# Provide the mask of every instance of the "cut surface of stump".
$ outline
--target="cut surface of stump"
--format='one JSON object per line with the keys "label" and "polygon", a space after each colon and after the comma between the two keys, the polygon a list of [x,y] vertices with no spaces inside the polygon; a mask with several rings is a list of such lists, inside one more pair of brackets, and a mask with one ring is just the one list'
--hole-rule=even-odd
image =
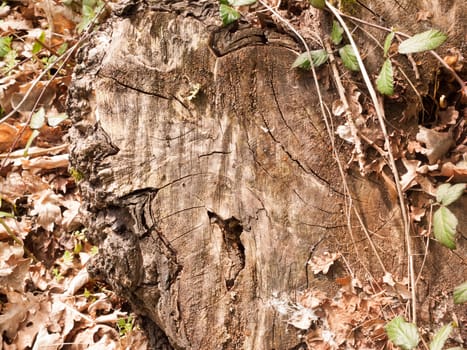
{"label": "cut surface of stump", "polygon": [[[288,318],[277,310],[277,300],[294,300],[300,291],[315,288],[332,292],[334,278],[348,274],[345,265],[339,261],[328,275],[314,276],[307,263],[315,251],[354,255],[351,266],[356,269],[360,258],[375,273],[382,271],[359,229],[354,244],[348,236],[343,189],[327,132],[323,122],[313,81],[309,73],[289,69],[300,47],[287,35],[248,27],[213,28],[200,18],[217,12],[216,7],[208,4],[195,6],[191,15],[142,7],[116,17],[94,36],[86,49],[81,52],[82,64],[77,67],[70,103],[75,124],[72,133],[74,166],[85,175],[80,187],[89,213],[88,231],[101,250],[90,268],[93,275],[103,278],[118,292],[125,296],[138,311],[154,322],[167,338],[166,347],[180,349],[290,349],[301,345],[300,330],[290,325]],[[382,182],[351,175],[349,181],[357,207],[370,231],[379,233],[374,238],[388,269],[404,274],[406,261],[399,210],[391,201]],[[326,99],[331,101],[337,97],[330,92]],[[401,246],[391,247],[394,241]]]}

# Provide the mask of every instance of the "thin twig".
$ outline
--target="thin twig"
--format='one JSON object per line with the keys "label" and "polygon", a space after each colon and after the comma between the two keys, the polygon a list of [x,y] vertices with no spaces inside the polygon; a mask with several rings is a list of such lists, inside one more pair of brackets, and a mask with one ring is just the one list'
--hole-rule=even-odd
{"label": "thin twig", "polygon": [[410,234],[409,218],[407,212],[404,198],[400,183],[400,178],[392,151],[388,133],[386,128],[385,121],[384,110],[379,101],[378,97],[367,72],[361,57],[357,46],[352,36],[348,27],[338,11],[333,5],[326,1],[326,5],[332,12],[343,28],[353,49],[363,77],[372,100],[375,107],[376,113],[385,141],[385,147],[388,153],[390,167],[394,178],[399,200],[400,207],[404,228],[404,232],[407,249],[409,277],[411,288],[412,321],[416,324],[416,299],[415,280],[413,262],[413,252]]}
{"label": "thin twig", "polygon": [[[451,73],[462,89],[466,89],[466,84],[453,68],[448,65],[435,51],[431,50],[430,49],[429,53],[437,60]],[[394,32],[391,28],[384,27],[358,18],[353,16],[342,13],[339,14],[342,16],[350,19],[353,21],[361,23],[387,32]],[[405,33],[398,31],[394,31],[395,34],[406,38],[410,38],[411,36]]]}
{"label": "thin twig", "polygon": [[[350,190],[346,180],[345,172],[336,149],[334,141],[334,134],[332,126],[331,128],[332,118],[330,123],[327,117],[329,114],[329,108],[327,113],[325,105],[320,90],[317,75],[313,63],[309,47],[302,35],[285,19],[281,15],[262,0],[258,1],[269,10],[297,36],[304,46],[308,55],[313,78],[316,88],[320,107],[323,118],[329,137],[336,162],[338,166],[339,172],[343,182],[344,194],[347,199],[344,203],[346,207],[347,227],[352,240],[353,246],[356,252],[357,258],[367,273],[374,279],[371,273],[359,257],[359,253],[356,247],[355,239],[351,222],[351,210],[356,211],[350,192]],[[363,225],[362,229],[365,229],[362,221],[358,222]],[[318,42],[322,39],[318,37]]]}

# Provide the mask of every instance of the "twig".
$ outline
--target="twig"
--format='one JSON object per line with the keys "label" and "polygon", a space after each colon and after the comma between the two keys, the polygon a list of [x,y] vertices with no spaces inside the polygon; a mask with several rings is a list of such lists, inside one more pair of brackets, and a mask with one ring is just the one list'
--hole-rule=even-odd
{"label": "twig", "polygon": [[348,125],[355,144],[355,148],[357,155],[358,162],[360,167],[360,171],[363,175],[364,171],[364,165],[365,161],[360,138],[358,135],[358,129],[356,126],[352,117],[352,113],[348,101],[345,90],[340,78],[335,61],[335,58],[332,49],[330,45],[329,40],[325,40],[325,48],[328,53],[331,67],[334,76],[334,80],[337,86],[337,90],[340,98],[344,106],[344,111],[345,119]]}
{"label": "twig", "polygon": [[[31,158],[35,157],[49,154],[62,151],[67,149],[69,145],[68,143],[65,143],[60,145],[48,148],[32,147],[29,149],[28,153],[28,157]],[[10,158],[11,159],[24,158],[24,149],[22,149],[9,153],[1,153],[0,155],[0,159]]]}
{"label": "twig", "polygon": [[385,145],[389,158],[390,167],[394,178],[399,199],[400,208],[404,227],[404,232],[407,249],[408,259],[408,270],[411,289],[411,294],[412,300],[411,304],[412,308],[412,321],[416,324],[416,299],[415,280],[413,262],[413,252],[410,234],[409,218],[407,212],[404,198],[400,183],[400,177],[396,165],[385,123],[384,110],[379,101],[378,97],[367,72],[361,57],[357,46],[352,36],[348,27],[338,11],[333,5],[326,1],[326,6],[330,9],[343,28],[353,49],[363,77],[375,108],[377,116],[385,141]]}
{"label": "twig", "polygon": [[[297,36],[304,46],[308,55],[313,78],[316,88],[320,107],[323,118],[329,137],[335,160],[338,166],[339,172],[343,182],[344,194],[347,199],[344,203],[345,205],[345,211],[347,219],[347,227],[356,253],[357,259],[361,264],[367,273],[374,279],[374,278],[369,270],[365,265],[360,258],[358,250],[357,251],[351,220],[351,209],[357,212],[352,199],[345,175],[345,172],[336,149],[334,141],[334,134],[332,126],[332,118],[330,123],[326,116],[330,114],[328,108],[326,109],[320,90],[317,75],[313,63],[308,44],[306,42],[303,37],[291,24],[272,8],[262,0],[258,1],[269,10]],[[359,221],[360,224],[364,226],[363,222]],[[318,42],[322,39],[318,37]]]}
{"label": "twig", "polygon": [[[452,67],[451,67],[434,51],[430,49],[429,53],[437,60],[451,73],[462,89],[466,89],[466,84]],[[360,19],[353,16],[338,12],[343,17],[345,17],[357,22],[388,32],[392,32],[393,30],[389,28],[382,26]],[[401,36],[406,38],[410,38],[411,36],[405,33],[398,31],[394,31],[394,33]]]}
{"label": "twig", "polygon": [[429,244],[431,235],[432,219],[433,204],[431,204],[430,207],[429,221],[428,228],[427,241],[425,246],[425,250],[423,260],[421,264],[418,275],[415,281],[415,284],[418,284],[418,282],[421,277],[423,268],[424,268],[428,254]]}

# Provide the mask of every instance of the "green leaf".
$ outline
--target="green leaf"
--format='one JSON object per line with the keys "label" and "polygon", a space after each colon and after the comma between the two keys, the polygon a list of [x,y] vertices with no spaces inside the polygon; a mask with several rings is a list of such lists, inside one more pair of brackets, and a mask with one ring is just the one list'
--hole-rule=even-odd
{"label": "green leaf", "polygon": [[31,118],[30,125],[31,129],[39,129],[44,126],[45,122],[45,111],[43,107],[41,107],[37,112],[33,114]]}
{"label": "green leaf", "polygon": [[45,41],[45,31],[42,31],[39,37],[34,42],[32,49],[32,54],[37,54],[42,49],[44,41]]}
{"label": "green leaf", "polygon": [[436,49],[438,47],[447,39],[447,36],[439,30],[432,29],[421,33],[417,34],[401,43],[398,50],[402,54],[406,54],[419,52]]}
{"label": "green leaf", "polygon": [[231,7],[224,4],[221,4],[219,8],[220,12],[220,16],[224,25],[227,25],[238,20],[241,16],[239,12]]}
{"label": "green leaf", "polygon": [[25,158],[28,154],[29,149],[33,141],[40,133],[38,130],[33,130],[33,131],[30,136],[26,143],[24,152],[23,154]]}
{"label": "green leaf", "polygon": [[380,93],[386,95],[390,96],[394,94],[394,87],[393,72],[391,60],[388,57],[384,63],[382,67],[379,75],[376,81],[377,89]]}
{"label": "green leaf", "polygon": [[463,183],[453,185],[446,183],[441,185],[437,188],[436,197],[437,202],[447,206],[459,199],[463,194],[467,184]]}
{"label": "green leaf", "polygon": [[65,53],[68,48],[68,44],[69,43],[65,42],[60,45],[60,46],[57,50],[57,54],[61,56],[62,55]]}
{"label": "green leaf", "polygon": [[60,123],[68,118],[67,114],[63,113],[56,115],[47,117],[47,122],[49,126],[54,127],[60,124]]}
{"label": "green leaf", "polygon": [[324,9],[325,5],[325,0],[310,0],[310,4],[314,7],[320,9]]}
{"label": "green leaf", "polygon": [[1,37],[0,40],[0,58],[2,58],[4,57],[11,51],[11,47],[12,37],[8,36],[4,37]]}
{"label": "green leaf", "polygon": [[402,316],[398,316],[392,320],[385,326],[386,332],[390,340],[396,345],[404,349],[409,350],[415,348],[419,342],[419,337],[416,325],[415,324],[406,322]]}
{"label": "green leaf", "polygon": [[455,237],[456,229],[458,222],[456,217],[447,207],[442,206],[433,214],[433,227],[434,235],[439,242],[445,246],[451,249],[456,249]]}
{"label": "green leaf", "polygon": [[355,71],[360,71],[356,55],[351,45],[346,45],[340,49],[339,50],[339,54],[344,64],[344,66],[350,70]]}
{"label": "green leaf", "polygon": [[394,32],[390,32],[386,37],[384,44],[384,54],[385,58],[387,56],[393,39],[395,35],[395,33]]}
{"label": "green leaf", "polygon": [[433,337],[432,341],[430,342],[429,349],[432,350],[442,350],[444,345],[450,334],[453,329],[453,327],[451,323],[440,328]]}
{"label": "green leaf", "polygon": [[309,57],[310,55],[312,60],[315,67],[318,67],[323,64],[328,60],[328,55],[326,51],[327,50],[321,49],[320,50],[316,50],[310,51],[308,56],[308,52],[305,52],[299,55],[296,59],[292,65],[292,68],[300,68],[307,69],[307,70],[311,68]]}
{"label": "green leaf", "polygon": [[257,0],[228,0],[229,4],[232,6],[240,6],[251,5],[255,3],[256,3]]}
{"label": "green leaf", "polygon": [[466,281],[460,285],[456,286],[454,289],[454,302],[455,304],[459,304],[463,303],[467,301],[467,281]]}
{"label": "green leaf", "polygon": [[333,20],[333,24],[331,34],[331,38],[332,42],[336,45],[340,44],[342,40],[342,35],[344,31],[343,29],[337,21]]}

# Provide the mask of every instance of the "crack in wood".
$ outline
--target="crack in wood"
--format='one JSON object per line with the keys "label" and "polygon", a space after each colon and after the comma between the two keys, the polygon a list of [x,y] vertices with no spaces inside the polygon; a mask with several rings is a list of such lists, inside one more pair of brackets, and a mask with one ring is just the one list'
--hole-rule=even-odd
{"label": "crack in wood", "polygon": [[244,229],[242,224],[237,218],[233,217],[226,219],[222,219],[220,216],[213,212],[208,210],[207,213],[210,220],[211,224],[216,224],[221,230],[223,237],[223,248],[226,254],[226,261],[229,266],[226,266],[226,276],[224,276],[226,288],[230,290],[234,287],[236,279],[245,266],[245,249],[241,241],[240,237]]}

